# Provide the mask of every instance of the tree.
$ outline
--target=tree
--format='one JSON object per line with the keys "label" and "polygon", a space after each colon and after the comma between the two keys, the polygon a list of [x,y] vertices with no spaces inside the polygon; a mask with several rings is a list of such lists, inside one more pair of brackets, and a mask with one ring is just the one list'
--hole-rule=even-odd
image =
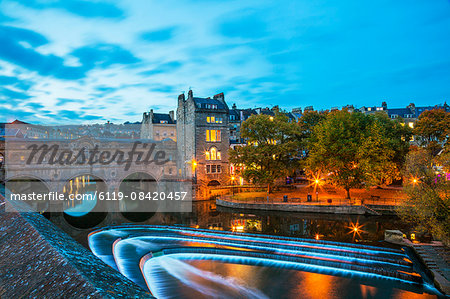
{"label": "tree", "polygon": [[316,111],[305,111],[301,117],[298,121],[299,128],[301,133],[301,135],[303,142],[303,147],[304,155],[307,156],[308,154],[308,150],[307,141],[310,137],[312,133],[315,126],[326,119],[327,115],[327,113]]}
{"label": "tree", "polygon": [[[419,232],[427,232],[432,234],[435,238],[443,240],[448,246],[450,243],[450,192],[449,167],[449,155],[433,157],[432,153],[428,149],[422,148],[418,148],[408,154],[406,165],[406,175],[409,179],[407,184],[404,189],[408,196],[407,200],[397,209],[398,214],[403,220],[413,224]],[[442,168],[437,166],[444,161]]]}
{"label": "tree", "polygon": [[347,196],[350,200],[350,189],[373,185],[388,184],[394,179],[399,178],[401,161],[398,157],[407,147],[408,139],[407,131],[400,129],[401,125],[388,122],[386,116],[378,114],[368,116],[358,112],[352,113],[345,111],[336,111],[328,115],[327,119],[315,126],[309,141],[309,156],[307,160],[307,168],[314,172],[321,172],[327,174],[331,183],[346,190]]}
{"label": "tree", "polygon": [[424,111],[419,117],[415,125],[414,132],[418,139],[421,145],[428,147],[433,150],[438,152],[441,148],[440,143],[445,145],[450,134],[450,113],[445,111],[444,109],[434,109],[432,110]]}
{"label": "tree", "polygon": [[250,180],[257,184],[263,184],[267,185],[269,193],[275,180],[284,176],[298,165],[301,136],[297,123],[292,122],[282,113],[276,112],[274,116],[265,115],[261,114],[252,116],[243,123],[241,129],[241,136],[247,141],[247,145],[229,151],[230,161],[240,169],[240,173],[246,180]]}

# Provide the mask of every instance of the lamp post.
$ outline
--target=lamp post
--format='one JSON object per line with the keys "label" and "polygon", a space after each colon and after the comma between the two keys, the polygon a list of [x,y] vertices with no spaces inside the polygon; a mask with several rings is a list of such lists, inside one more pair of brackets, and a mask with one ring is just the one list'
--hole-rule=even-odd
{"label": "lamp post", "polygon": [[317,177],[314,181],[315,186],[314,187],[314,188],[316,192],[316,202],[319,202],[318,193],[318,187],[320,184],[320,179],[318,178]]}
{"label": "lamp post", "polygon": [[232,191],[232,193],[233,198],[235,194],[234,189],[234,185],[235,177],[233,176],[231,176]]}

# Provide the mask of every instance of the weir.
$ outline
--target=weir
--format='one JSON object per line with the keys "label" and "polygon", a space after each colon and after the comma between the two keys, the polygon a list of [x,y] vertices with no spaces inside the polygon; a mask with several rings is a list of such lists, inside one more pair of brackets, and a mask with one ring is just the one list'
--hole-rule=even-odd
{"label": "weir", "polygon": [[364,280],[388,280],[398,282],[398,288],[412,289],[421,289],[429,287],[418,272],[407,253],[403,250],[371,246],[305,239],[275,236],[205,230],[185,227],[159,226],[122,225],[100,229],[93,232],[89,235],[89,245],[93,253],[118,270],[127,277],[142,287],[147,288],[153,293],[155,289],[154,280],[151,274],[154,270],[149,265],[157,265],[156,260],[165,257],[173,257],[178,259],[222,261],[226,263],[270,267],[295,270],[347,277],[357,277]]}

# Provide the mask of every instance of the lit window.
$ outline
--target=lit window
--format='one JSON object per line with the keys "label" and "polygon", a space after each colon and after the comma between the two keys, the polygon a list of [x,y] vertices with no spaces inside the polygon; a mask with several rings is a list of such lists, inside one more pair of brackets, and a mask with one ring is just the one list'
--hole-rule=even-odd
{"label": "lit window", "polygon": [[220,142],[221,140],[221,131],[219,130],[206,130],[206,141],[209,142]]}
{"label": "lit window", "polygon": [[211,148],[210,153],[211,151],[211,160],[216,160],[217,158],[217,150],[215,148]]}
{"label": "lit window", "polygon": [[221,158],[221,152],[219,151],[214,147],[213,146],[210,150],[205,152],[205,159],[208,160],[220,160]]}

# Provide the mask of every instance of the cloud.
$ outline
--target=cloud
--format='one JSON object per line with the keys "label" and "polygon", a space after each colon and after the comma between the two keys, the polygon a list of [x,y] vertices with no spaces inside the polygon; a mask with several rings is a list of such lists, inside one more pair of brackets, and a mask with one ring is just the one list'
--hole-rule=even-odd
{"label": "cloud", "polygon": [[220,24],[218,29],[221,34],[227,37],[236,38],[250,38],[250,39],[263,37],[267,35],[267,25],[258,15],[254,15],[241,16],[243,17],[228,20]]}
{"label": "cloud", "polygon": [[174,87],[174,86],[162,84],[155,84],[151,86],[149,90],[151,92],[169,93],[173,93],[177,90]]}
{"label": "cloud", "polygon": [[158,66],[158,67],[151,70],[144,71],[139,73],[141,75],[145,76],[149,76],[162,73],[168,73],[176,70],[182,67],[183,64],[179,61],[173,61],[165,63],[164,63]]}
{"label": "cloud", "polygon": [[29,80],[21,80],[16,77],[6,76],[0,75],[0,85],[9,86],[22,90],[28,90],[32,85],[33,87],[33,82]]}
{"label": "cloud", "polygon": [[4,122],[11,121],[16,120],[14,119],[25,120],[30,120],[34,118],[35,114],[35,112],[23,111],[24,110],[15,109],[11,109],[11,108],[4,105],[0,105],[0,110],[2,115],[2,119],[0,121]]}
{"label": "cloud", "polygon": [[0,98],[2,98],[8,101],[9,100],[10,101],[23,100],[31,98],[31,96],[25,93],[12,90],[12,89],[4,87],[0,87]]}
{"label": "cloud", "polygon": [[99,67],[106,68],[113,65],[118,64],[133,64],[138,62],[141,60],[136,57],[129,51],[125,49],[118,45],[110,44],[96,44],[94,45],[84,46],[73,51],[70,55],[77,57],[82,65],[87,69],[91,69],[95,67]]}
{"label": "cloud", "polygon": [[26,103],[25,106],[29,107],[36,111],[36,110],[40,110],[45,107],[43,106],[45,105],[39,104],[41,103],[29,102],[31,103]]}
{"label": "cloud", "polygon": [[[44,55],[33,49],[48,43],[47,39],[38,33],[30,30],[7,26],[0,26],[0,58],[9,62],[25,68],[32,71],[35,71],[41,75],[46,76],[52,76],[61,79],[79,79],[84,77],[85,69],[78,67],[73,67],[65,66],[62,58],[51,54],[49,55]],[[24,43],[29,44],[31,47],[24,46]]]}
{"label": "cloud", "polygon": [[34,9],[61,9],[76,15],[87,18],[124,18],[124,12],[120,8],[115,5],[111,3],[101,2],[96,1],[74,0],[38,1],[40,0],[20,0],[19,3]]}
{"label": "cloud", "polygon": [[174,36],[175,32],[177,28],[176,26],[172,26],[174,27],[170,27],[158,30],[152,31],[143,32],[140,36],[142,40],[148,41],[151,42],[161,42],[171,40]]}
{"label": "cloud", "polygon": [[66,66],[64,58],[51,54],[45,55],[38,52],[35,48],[48,44],[48,40],[42,35],[36,32],[29,30],[15,27],[5,26],[0,26],[0,58],[4,60],[32,71],[34,71],[43,76],[51,76],[59,79],[68,80],[73,80],[85,78],[87,72],[97,67],[106,68],[118,64],[133,64],[141,61],[132,54],[132,53],[118,45],[110,44],[97,44],[84,46],[74,50],[71,54],[79,59],[81,66]]}
{"label": "cloud", "polygon": [[77,99],[62,98],[58,98],[56,104],[57,106],[61,106],[69,103],[83,103],[83,100]]}

